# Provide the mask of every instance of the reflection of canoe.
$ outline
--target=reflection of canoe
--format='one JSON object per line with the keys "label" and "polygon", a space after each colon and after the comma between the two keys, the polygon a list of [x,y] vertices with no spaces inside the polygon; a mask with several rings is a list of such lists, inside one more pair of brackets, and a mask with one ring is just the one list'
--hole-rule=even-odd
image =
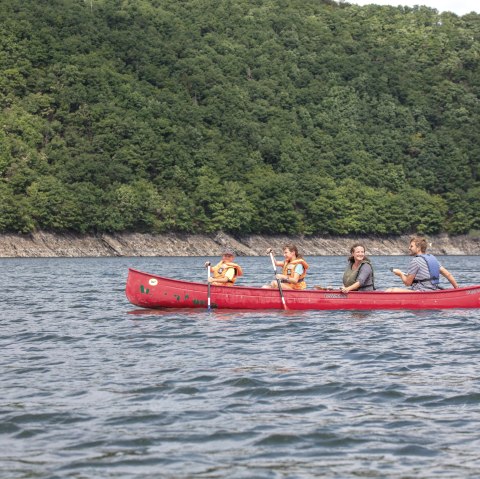
{"label": "reflection of canoe", "polygon": [[[362,310],[385,309],[436,309],[459,308],[480,308],[480,285],[456,289],[440,290],[429,292],[407,292],[401,293],[376,291],[343,293],[338,290],[311,290],[297,291],[285,290],[284,294],[288,309],[293,310]],[[207,308],[207,284],[171,279],[130,269],[126,287],[126,296],[132,304],[146,308]],[[211,303],[213,308],[236,309],[282,309],[282,303],[278,290],[239,286],[227,287],[211,286]]]}

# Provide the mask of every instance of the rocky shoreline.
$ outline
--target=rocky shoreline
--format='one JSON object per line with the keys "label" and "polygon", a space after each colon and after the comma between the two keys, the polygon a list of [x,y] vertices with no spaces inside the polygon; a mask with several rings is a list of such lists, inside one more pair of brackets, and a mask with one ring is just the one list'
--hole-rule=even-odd
{"label": "rocky shoreline", "polygon": [[[364,243],[369,255],[407,255],[408,236],[345,236],[341,237],[325,235],[308,237],[292,236],[268,236],[252,235],[235,238],[224,233],[218,233],[210,235],[191,235],[172,233],[154,235],[137,233],[90,235],[68,234],[55,234],[44,232],[36,232],[28,235],[0,234],[0,257],[6,258],[19,257],[77,257],[140,256],[150,257],[155,256],[219,256],[225,247],[234,249],[239,256],[257,256],[264,255],[267,248],[272,247],[277,253],[281,252],[283,244],[291,242],[295,243],[304,255],[347,255],[352,243],[359,241]],[[428,237],[431,244],[429,252],[439,255],[480,255],[480,235],[475,236],[463,235],[457,236],[439,235]]]}

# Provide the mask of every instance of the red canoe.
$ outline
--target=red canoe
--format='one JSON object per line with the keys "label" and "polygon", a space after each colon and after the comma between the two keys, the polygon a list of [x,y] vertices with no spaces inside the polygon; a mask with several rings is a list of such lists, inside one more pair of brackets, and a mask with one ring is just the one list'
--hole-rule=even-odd
{"label": "red canoe", "polygon": [[[343,293],[338,290],[323,290],[283,291],[288,310],[356,310],[431,309],[480,308],[480,284],[456,289],[440,290],[429,292],[407,292],[401,293],[377,291]],[[137,306],[154,309],[163,308],[207,308],[207,284],[177,280],[129,269],[125,295],[131,303]],[[226,309],[284,309],[278,290],[239,286],[229,287],[211,286],[211,307]]]}

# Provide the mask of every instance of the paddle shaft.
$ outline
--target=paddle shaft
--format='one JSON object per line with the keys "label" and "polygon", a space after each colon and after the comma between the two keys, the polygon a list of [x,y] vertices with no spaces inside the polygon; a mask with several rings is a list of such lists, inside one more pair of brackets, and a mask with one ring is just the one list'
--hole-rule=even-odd
{"label": "paddle shaft", "polygon": [[280,294],[281,299],[282,301],[283,309],[286,310],[288,309],[286,303],[284,296],[283,291],[281,284],[281,282],[276,276],[277,273],[275,261],[273,254],[273,252],[269,252],[273,268],[273,270],[277,283]]}
{"label": "paddle shaft", "polygon": [[209,280],[211,272],[211,268],[210,264],[208,264],[207,269],[207,310],[210,311],[211,309],[211,284]]}

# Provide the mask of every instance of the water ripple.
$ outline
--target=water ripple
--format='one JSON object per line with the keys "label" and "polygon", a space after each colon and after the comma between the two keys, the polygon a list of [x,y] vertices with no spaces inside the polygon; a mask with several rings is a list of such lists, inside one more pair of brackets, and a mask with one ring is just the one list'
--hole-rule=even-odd
{"label": "water ripple", "polygon": [[[5,260],[3,278],[5,295],[0,335],[2,386],[0,401],[0,465],[3,477],[11,479],[118,478],[306,478],[313,477],[478,478],[480,410],[479,375],[480,311],[456,311],[287,312],[279,311],[162,311],[134,310],[125,300],[123,289],[128,265],[151,271],[179,271],[204,277],[203,258],[94,258],[90,259]],[[337,258],[311,258],[314,282],[334,284],[344,268]],[[480,258],[444,258],[445,267],[480,283]],[[252,280],[267,282],[272,276],[259,267],[259,258],[241,258],[246,271],[253,270]],[[380,283],[390,281],[387,258],[375,258]],[[35,285],[25,282],[27,269],[37,278]],[[14,294],[17,281],[24,285],[22,298]]]}

